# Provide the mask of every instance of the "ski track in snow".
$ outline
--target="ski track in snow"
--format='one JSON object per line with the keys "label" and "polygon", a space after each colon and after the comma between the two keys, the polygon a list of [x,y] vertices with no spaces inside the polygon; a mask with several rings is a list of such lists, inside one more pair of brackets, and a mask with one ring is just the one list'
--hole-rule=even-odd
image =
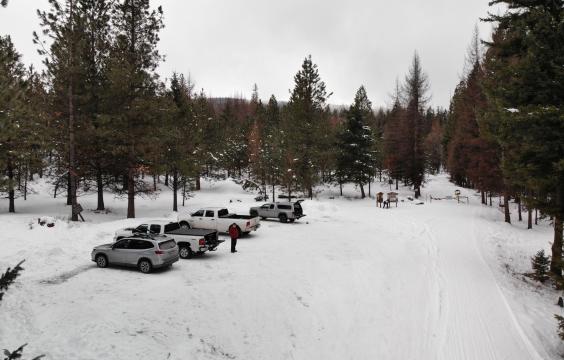
{"label": "ski track in snow", "polygon": [[[527,332],[499,284],[500,279],[484,251],[490,251],[485,240],[502,235],[478,207],[444,202],[415,206],[407,202],[389,210],[377,209],[371,201],[323,200],[303,203],[307,216],[295,225],[263,220],[260,231],[238,241],[239,254],[231,255],[226,243],[216,252],[190,260],[181,260],[170,269],[146,275],[124,268],[97,269],[89,258],[92,246],[110,241],[114,230],[142,222],[88,214],[95,222],[83,224],[58,223],[54,229],[28,226],[33,215],[0,216],[0,223],[9,229],[4,240],[7,251],[0,252],[0,268],[7,267],[20,258],[26,258],[25,270],[18,282],[7,294],[0,308],[0,346],[13,348],[29,341],[26,353],[46,353],[48,359],[274,359],[501,360],[534,360],[551,358],[530,337],[538,334]],[[221,205],[228,198],[242,198],[241,203],[227,205],[246,213],[253,197],[228,183],[216,183],[190,201],[194,208],[204,205]],[[169,203],[162,197],[156,200],[139,201],[139,213],[149,218],[166,216]],[[124,202],[115,198],[107,203],[119,210]],[[439,184],[452,194],[452,186],[443,181]],[[43,210],[52,199],[39,199]]]}

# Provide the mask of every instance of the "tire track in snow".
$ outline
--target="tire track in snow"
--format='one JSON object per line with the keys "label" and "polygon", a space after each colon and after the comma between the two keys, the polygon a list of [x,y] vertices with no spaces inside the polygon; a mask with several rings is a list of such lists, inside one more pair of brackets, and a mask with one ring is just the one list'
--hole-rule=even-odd
{"label": "tire track in snow", "polygon": [[513,323],[515,329],[521,338],[531,358],[535,360],[543,360],[543,358],[536,349],[518,321],[516,316],[500,286],[492,269],[485,259],[482,252],[481,248],[478,244],[478,239],[480,236],[477,232],[478,227],[476,223],[476,218],[479,212],[480,211],[474,209],[472,219],[472,228],[474,243],[478,254],[483,264],[486,266],[494,280],[497,291],[504,305],[508,315]]}

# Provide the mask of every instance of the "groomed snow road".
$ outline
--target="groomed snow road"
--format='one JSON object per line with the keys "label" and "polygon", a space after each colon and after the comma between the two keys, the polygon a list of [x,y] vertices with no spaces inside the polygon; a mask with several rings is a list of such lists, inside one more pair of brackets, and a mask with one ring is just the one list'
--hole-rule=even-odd
{"label": "groomed snow road", "polygon": [[[8,229],[0,256],[0,268],[10,266],[20,259],[26,258],[26,269],[15,287],[8,292],[0,307],[0,346],[10,348],[29,342],[26,354],[46,353],[48,359],[292,359],[505,360],[533,360],[550,358],[539,345],[539,340],[526,333],[499,284],[499,279],[484,255],[485,245],[491,223],[478,205],[459,205],[454,202],[434,202],[419,206],[404,202],[389,210],[377,209],[371,201],[323,199],[303,203],[308,217],[293,225],[264,220],[259,231],[239,241],[238,254],[230,254],[226,243],[216,252],[191,260],[181,260],[169,269],[145,276],[133,270],[115,268],[99,269],[88,259],[92,246],[108,241],[116,228],[141,223],[142,219],[109,221],[102,215],[90,214],[91,223],[71,225],[59,221],[54,229],[28,226],[34,207],[24,208],[27,214],[0,217],[2,227]],[[250,196],[236,190],[227,195],[215,186],[190,201],[194,207],[210,203],[220,205],[231,197],[241,199],[233,209],[248,210]],[[169,199],[146,201],[141,214],[149,218],[166,215]],[[124,206],[123,201],[115,200],[114,209]]]}

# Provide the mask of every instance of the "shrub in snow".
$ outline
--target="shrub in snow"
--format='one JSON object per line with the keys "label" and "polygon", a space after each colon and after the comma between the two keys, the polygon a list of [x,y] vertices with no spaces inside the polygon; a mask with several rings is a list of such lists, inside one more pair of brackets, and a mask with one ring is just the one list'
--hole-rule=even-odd
{"label": "shrub in snow", "polygon": [[542,282],[546,281],[548,279],[548,275],[550,263],[550,257],[546,256],[544,250],[540,250],[535,256],[531,258],[532,267],[533,271],[534,271],[532,275],[535,280]]}

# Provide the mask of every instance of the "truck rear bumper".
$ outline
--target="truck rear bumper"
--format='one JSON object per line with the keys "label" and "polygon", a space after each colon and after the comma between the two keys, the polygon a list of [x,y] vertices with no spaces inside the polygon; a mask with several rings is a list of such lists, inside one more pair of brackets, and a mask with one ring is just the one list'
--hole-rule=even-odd
{"label": "truck rear bumper", "polygon": [[257,225],[249,227],[247,227],[245,231],[247,232],[256,231],[259,227],[260,229],[260,226],[262,225],[258,224]]}

